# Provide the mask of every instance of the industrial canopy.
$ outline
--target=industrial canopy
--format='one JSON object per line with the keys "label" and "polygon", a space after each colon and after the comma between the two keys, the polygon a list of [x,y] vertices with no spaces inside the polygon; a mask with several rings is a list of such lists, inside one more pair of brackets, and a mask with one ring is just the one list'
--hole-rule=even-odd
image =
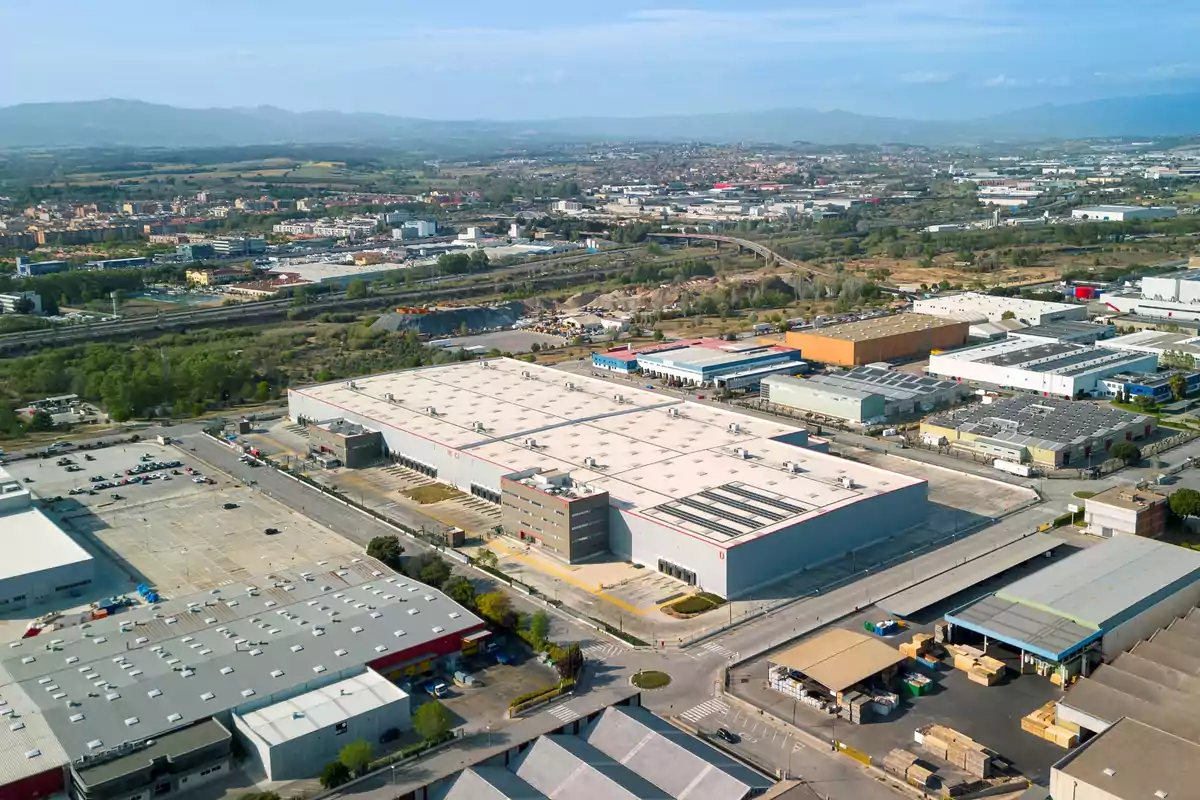
{"label": "industrial canopy", "polygon": [[771,662],[801,673],[835,693],[851,687],[892,666],[905,661],[906,657],[896,649],[878,640],[856,631],[834,629],[771,657]]}

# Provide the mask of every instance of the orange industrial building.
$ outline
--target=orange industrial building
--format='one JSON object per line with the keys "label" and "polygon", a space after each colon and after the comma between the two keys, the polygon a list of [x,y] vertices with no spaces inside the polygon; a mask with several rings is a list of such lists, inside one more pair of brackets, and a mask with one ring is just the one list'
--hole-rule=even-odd
{"label": "orange industrial building", "polygon": [[920,314],[907,313],[863,320],[803,331],[789,331],[786,335],[786,346],[799,349],[804,360],[847,367],[864,365],[875,362],[901,360],[928,354],[931,350],[946,349],[961,346],[967,342],[970,322]]}

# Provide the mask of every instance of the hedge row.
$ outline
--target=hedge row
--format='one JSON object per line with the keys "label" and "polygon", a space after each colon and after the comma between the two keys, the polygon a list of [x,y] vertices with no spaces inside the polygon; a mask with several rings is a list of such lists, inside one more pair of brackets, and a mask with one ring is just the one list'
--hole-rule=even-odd
{"label": "hedge row", "polygon": [[573,679],[564,679],[552,686],[546,687],[523,694],[513,699],[509,705],[510,710],[528,703],[534,701],[556,697],[573,687],[575,682]]}

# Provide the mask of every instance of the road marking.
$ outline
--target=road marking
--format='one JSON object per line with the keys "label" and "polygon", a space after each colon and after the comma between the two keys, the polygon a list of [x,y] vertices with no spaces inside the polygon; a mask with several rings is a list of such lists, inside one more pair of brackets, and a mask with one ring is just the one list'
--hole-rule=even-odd
{"label": "road marking", "polygon": [[681,718],[690,722],[696,723],[708,716],[715,714],[725,714],[730,710],[728,705],[720,700],[713,699],[697,705],[681,714]]}
{"label": "road marking", "polygon": [[806,746],[800,742],[796,742],[792,749],[793,754],[802,750],[806,749]]}
{"label": "road marking", "polygon": [[736,656],[737,652],[730,649],[712,642],[701,644],[701,649],[702,649],[728,659]]}
{"label": "road marking", "polygon": [[599,661],[618,655],[621,651],[621,647],[613,643],[596,643],[582,650],[583,655],[587,658],[592,660]]}
{"label": "road marking", "polygon": [[572,721],[580,717],[579,713],[570,708],[565,705],[560,705],[548,710],[548,712],[564,723]]}

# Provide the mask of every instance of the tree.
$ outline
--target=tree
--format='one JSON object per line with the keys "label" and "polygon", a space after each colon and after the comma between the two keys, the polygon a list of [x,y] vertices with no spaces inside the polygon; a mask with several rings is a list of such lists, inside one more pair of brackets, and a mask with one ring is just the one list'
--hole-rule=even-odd
{"label": "tree", "polygon": [[38,410],[32,415],[30,423],[28,427],[30,431],[51,431],[57,428],[50,413],[44,410]]}
{"label": "tree", "polygon": [[573,643],[566,649],[566,656],[555,662],[555,666],[562,678],[572,678],[576,677],[582,668],[584,659],[578,643]]}
{"label": "tree", "polygon": [[449,565],[439,557],[433,556],[420,570],[418,577],[420,581],[432,587],[439,588],[451,577],[451,569]]}
{"label": "tree", "polygon": [[1002,313],[1001,319],[1004,320],[1014,319],[1016,315],[1013,311],[1007,310]]}
{"label": "tree", "polygon": [[458,335],[466,337],[469,333],[469,326],[467,322],[463,321],[460,325],[458,329]]}
{"label": "tree", "polygon": [[261,403],[270,400],[271,392],[270,384],[264,380],[257,384],[254,396],[254,400]]}
{"label": "tree", "polygon": [[441,587],[442,591],[458,604],[469,608],[474,606],[476,595],[476,589],[469,579],[464,576],[452,576]]}
{"label": "tree", "polygon": [[1181,488],[1171,494],[1169,500],[1169,507],[1174,514],[1181,517],[1200,516],[1200,491],[1188,488]]}
{"label": "tree", "polygon": [[28,297],[23,295],[14,303],[14,313],[22,315],[27,315],[33,313],[34,309],[34,302]]}
{"label": "tree", "polygon": [[319,779],[322,786],[327,789],[331,789],[341,785],[350,780],[351,776],[350,770],[340,761],[334,761],[325,765],[320,775]]}
{"label": "tree", "polygon": [[1187,394],[1187,381],[1185,375],[1179,372],[1171,374],[1169,381],[1169,386],[1173,397],[1176,401],[1184,399]]}
{"label": "tree", "polygon": [[529,629],[530,633],[538,643],[546,643],[549,632],[550,626],[550,620],[548,615],[544,610],[539,610],[532,615],[529,619]]}
{"label": "tree", "polygon": [[339,760],[353,775],[358,776],[364,774],[370,764],[372,757],[372,749],[370,743],[363,739],[359,739],[346,745],[339,753]]}
{"label": "tree", "polygon": [[485,250],[481,248],[476,248],[470,255],[470,269],[475,272],[488,270],[489,265],[489,258]]}
{"label": "tree", "polygon": [[415,730],[427,740],[431,740],[441,737],[450,730],[452,723],[452,718],[449,711],[439,702],[435,700],[421,705],[413,715],[413,725]]}
{"label": "tree", "polygon": [[1140,462],[1142,457],[1140,449],[1131,442],[1125,441],[1114,444],[1109,450],[1109,457],[1123,461],[1127,466],[1136,464]]}
{"label": "tree", "polygon": [[530,352],[535,353],[541,351],[541,345],[537,342],[533,342],[530,346]]}
{"label": "tree", "polygon": [[652,339],[655,341],[662,341],[664,338],[664,334],[662,330],[655,328],[652,335]]}
{"label": "tree", "polygon": [[498,565],[498,557],[495,552],[487,548],[480,548],[475,555],[475,560],[477,564],[495,569]]}
{"label": "tree", "polygon": [[353,279],[347,285],[345,293],[347,299],[358,299],[365,298],[369,292],[368,286],[365,280],[359,279]]}
{"label": "tree", "polygon": [[479,596],[476,601],[479,613],[486,619],[496,624],[503,624],[511,613],[511,602],[508,596],[500,592],[491,592]]}
{"label": "tree", "polygon": [[405,549],[400,545],[398,537],[394,535],[373,537],[369,542],[366,550],[367,555],[380,561],[393,569],[399,569],[401,565],[401,557]]}

